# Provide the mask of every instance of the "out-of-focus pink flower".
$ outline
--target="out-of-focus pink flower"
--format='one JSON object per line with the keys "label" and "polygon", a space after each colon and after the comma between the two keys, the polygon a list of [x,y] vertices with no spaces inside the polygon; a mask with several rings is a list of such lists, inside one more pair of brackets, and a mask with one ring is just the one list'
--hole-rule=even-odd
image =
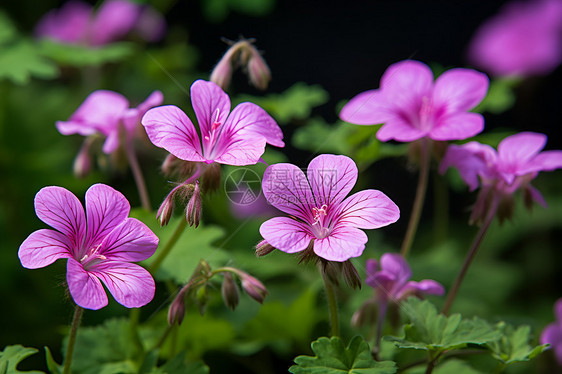
{"label": "out-of-focus pink flower", "polygon": [[562,367],[562,298],[556,301],[554,308],[555,322],[552,323],[546,326],[542,332],[540,338],[540,344],[550,344],[552,349],[553,349],[558,362]]}
{"label": "out-of-focus pink flower", "polygon": [[471,42],[468,50],[469,58],[472,63],[496,76],[522,76],[548,74],[562,62],[562,0],[536,0],[535,1],[515,2],[509,4],[502,9],[499,14],[485,22],[476,32]]}
{"label": "out-of-focus pink flower", "polygon": [[346,156],[320,155],[311,161],[307,170],[307,176],[294,165],[286,163],[275,164],[268,167],[264,173],[262,188],[267,201],[278,209],[290,215],[290,217],[275,217],[263,223],[260,228],[260,233],[267,243],[276,248],[287,253],[295,253],[307,249],[313,240],[313,252],[324,260],[342,262],[361,255],[367,241],[367,235],[360,229],[373,229],[386,226],[397,221],[399,217],[399,209],[394,202],[383,193],[376,190],[364,190],[346,198],[357,181],[358,170],[353,160]]}
{"label": "out-of-focus pink flower", "polygon": [[88,136],[97,133],[101,133],[107,137],[102,150],[107,154],[114,152],[120,146],[120,134],[124,133],[128,139],[132,139],[143,115],[144,115],[149,108],[159,105],[163,102],[163,94],[159,91],[155,91],[142,103],[135,108],[129,108],[129,101],[122,95],[113,91],[103,90],[98,90],[89,95],[76,111],[71,116],[68,121],[57,121],[56,126],[59,132],[64,135],[77,134]]}
{"label": "out-of-focus pink flower", "polygon": [[106,0],[96,12],[89,4],[75,0],[65,4],[61,9],[49,11],[36,25],[36,35],[42,38],[49,38],[63,43],[101,46],[121,39],[132,30],[136,32],[147,41],[154,41],[160,39],[165,31],[165,22],[163,16],[149,6],[144,6],[125,0]]}
{"label": "out-of-focus pink flower", "polygon": [[433,73],[428,66],[418,61],[407,60],[391,65],[383,74],[379,89],[366,91],[352,98],[344,107],[340,113],[340,119],[354,124],[365,125],[384,124],[377,133],[377,138],[381,141],[395,140],[402,142],[410,142],[426,137],[438,141],[466,139],[477,134],[483,130],[485,122],[481,114],[467,112],[476,106],[486,95],[489,84],[488,78],[482,73],[473,70],[457,68],[446,71],[434,81]]}
{"label": "out-of-focus pink flower", "polygon": [[35,199],[35,209],[38,217],[56,230],[44,229],[33,232],[20,246],[18,255],[23,266],[30,269],[42,268],[61,258],[67,258],[67,281],[70,293],[77,305],[89,309],[99,309],[107,305],[108,299],[100,280],[102,281],[118,302],[129,308],[140,307],[151,301],[154,295],[155,283],[149,272],[140,266],[131,263],[147,259],[155,252],[159,240],[145,224],[133,218],[128,218],[130,207],[129,203],[121,193],[106,185],[96,184],[89,188],[86,194],[86,216],[80,201],[69,191],[60,187],[46,187],[39,191]]}
{"label": "out-of-focus pink flower", "polygon": [[282,131],[273,118],[260,107],[252,103],[247,102],[239,104],[230,112],[231,105],[229,97],[219,86],[212,82],[196,80],[191,87],[191,100],[200,129],[201,142],[192,122],[182,110],[175,106],[169,105],[151,109],[142,117],[142,122],[152,143],[157,146],[165,149],[178,158],[187,161],[204,162],[209,164],[214,162],[233,165],[245,165],[256,164],[265,150],[266,143],[279,147],[284,147]]}
{"label": "out-of-focus pink flower", "polygon": [[371,259],[367,260],[366,264],[367,272],[366,284],[374,288],[376,291],[380,302],[392,301],[397,302],[413,295],[420,296],[425,294],[438,295],[440,296],[444,294],[445,290],[441,284],[433,280],[423,280],[419,282],[410,281],[412,274],[410,267],[406,261],[400,254],[390,253],[386,253],[381,256],[380,264],[377,260]]}

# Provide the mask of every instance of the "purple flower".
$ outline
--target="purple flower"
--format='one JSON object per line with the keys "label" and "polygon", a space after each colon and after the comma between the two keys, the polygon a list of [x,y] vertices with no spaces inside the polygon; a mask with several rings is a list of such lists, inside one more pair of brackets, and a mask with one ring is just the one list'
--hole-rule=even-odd
{"label": "purple flower", "polygon": [[471,62],[497,76],[502,76],[546,74],[550,72],[559,65],[562,60],[562,0],[536,0],[523,2],[513,2],[504,7],[497,16],[485,22],[476,32],[470,44],[468,52]]}
{"label": "purple flower", "polygon": [[113,91],[103,90],[99,90],[90,94],[75,112],[71,116],[68,121],[57,121],[56,126],[59,132],[64,135],[77,134],[88,136],[97,133],[101,133],[107,137],[102,150],[107,154],[114,152],[120,146],[120,134],[124,131],[128,139],[132,139],[143,115],[152,107],[159,105],[163,102],[163,94],[159,91],[155,91],[142,103],[136,108],[129,108],[129,101],[122,95]]}
{"label": "purple flower", "polygon": [[46,14],[39,22],[36,28],[36,36],[53,39],[62,43],[75,44],[84,44],[94,46],[101,46],[121,39],[131,31],[137,31],[145,40],[152,41],[162,38],[165,28],[165,22],[162,16],[152,8],[124,0],[108,0],[103,3],[95,13],[89,4],[79,1],[71,1],[58,10],[53,10]]}
{"label": "purple flower", "polygon": [[545,146],[547,139],[547,135],[531,132],[523,132],[505,138],[499,143],[497,152],[490,146],[481,144],[477,142],[470,142],[463,145],[450,145],[440,165],[440,172],[444,173],[449,167],[457,167],[462,178],[471,190],[475,190],[480,184],[485,188],[492,188],[502,194],[510,195],[521,187],[528,191],[532,199],[542,205],[547,206],[539,191],[528,183],[537,176],[539,171],[551,171],[562,167],[562,151],[557,150],[540,152]]}
{"label": "purple flower", "polygon": [[446,71],[434,81],[432,72],[428,66],[418,61],[407,60],[391,65],[383,74],[379,89],[366,91],[354,97],[345,105],[340,114],[341,120],[360,125],[371,125],[384,123],[377,133],[377,138],[384,142],[392,139],[402,142],[409,142],[426,137],[439,141],[465,139],[475,135],[483,130],[484,122],[482,115],[468,111],[476,106],[486,95],[490,81],[484,74],[473,70],[457,68]]}
{"label": "purple flower", "polygon": [[444,294],[445,290],[441,284],[433,280],[424,280],[417,282],[409,280],[412,274],[410,267],[406,261],[400,254],[390,253],[386,253],[381,256],[380,263],[373,259],[369,259],[366,263],[367,273],[366,284],[372,287],[376,290],[380,301],[392,301],[396,302],[404,299],[412,295],[420,296],[424,294],[438,295],[440,296]]}
{"label": "purple flower", "polygon": [[148,135],[153,144],[165,149],[178,158],[187,161],[228,164],[233,165],[247,165],[257,163],[264,152],[266,143],[279,147],[283,147],[283,135],[277,123],[260,107],[252,103],[247,102],[239,104],[230,112],[231,103],[227,94],[218,86],[214,83],[201,80],[196,80],[191,87],[191,100],[200,129],[201,141],[193,124],[186,114],[179,108],[171,105],[154,108],[148,111],[142,119],[142,123],[145,127]]}
{"label": "purple flower", "polygon": [[158,244],[158,239],[146,225],[133,218],[127,218],[131,207],[126,199],[121,193],[106,185],[97,184],[90,187],[86,193],[86,215],[79,200],[70,192],[64,188],[52,186],[41,189],[35,197],[35,209],[38,217],[56,230],[40,229],[31,234],[21,245],[18,255],[23,266],[30,269],[41,268],[51,264],[58,259],[67,258],[67,281],[70,293],[77,305],[89,309],[99,309],[107,305],[108,299],[100,280],[102,281],[117,301],[128,308],[140,307],[151,301],[154,295],[155,283],[149,272],[140,266],[129,262],[143,261],[153,255]]}
{"label": "purple flower", "polygon": [[356,165],[348,156],[320,155],[311,161],[308,167],[306,177],[302,170],[291,164],[282,163],[269,166],[264,173],[262,186],[265,197],[276,208],[290,215],[290,217],[275,217],[263,223],[260,228],[260,234],[272,246],[289,254],[305,250],[313,241],[313,250],[316,255],[329,261],[342,262],[361,255],[367,241],[367,236],[361,229],[373,229],[386,226],[397,221],[399,217],[399,208],[382,192],[375,190],[364,190],[345,198],[356,183],[358,172]]}
{"label": "purple flower", "polygon": [[550,344],[554,351],[558,363],[562,366],[562,298],[557,300],[554,306],[554,312],[556,321],[546,326],[542,332],[540,338],[540,344]]}

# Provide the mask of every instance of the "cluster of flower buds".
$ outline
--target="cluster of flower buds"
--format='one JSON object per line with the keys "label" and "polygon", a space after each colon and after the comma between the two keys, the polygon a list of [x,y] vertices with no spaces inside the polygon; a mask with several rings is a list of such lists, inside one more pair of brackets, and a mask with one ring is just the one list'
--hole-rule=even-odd
{"label": "cluster of flower buds", "polygon": [[175,323],[181,324],[185,315],[186,309],[187,296],[192,296],[201,314],[205,313],[206,307],[208,302],[207,287],[215,275],[222,274],[223,278],[221,289],[222,298],[226,306],[234,310],[237,306],[239,302],[239,289],[234,276],[239,278],[242,288],[248,295],[259,303],[263,302],[268,293],[267,289],[258,279],[239,269],[231,267],[223,267],[212,270],[210,266],[205,260],[201,260],[191,277],[188,283],[180,290],[171,304],[168,313],[168,321],[171,326]]}
{"label": "cluster of flower buds", "polygon": [[167,196],[159,208],[157,215],[157,219],[162,227],[168,224],[172,216],[176,198],[180,199],[183,203],[187,202],[186,209],[186,220],[192,227],[195,223],[195,228],[199,225],[202,207],[201,206],[201,193],[199,187],[199,183],[197,180],[194,184],[187,181],[175,187]]}
{"label": "cluster of flower buds", "polygon": [[248,76],[251,84],[261,90],[265,90],[271,78],[271,73],[269,68],[259,52],[253,45],[254,39],[243,39],[237,42],[229,42],[230,46],[213,70],[209,79],[225,90],[229,86],[232,76],[233,71],[237,68],[243,69]]}

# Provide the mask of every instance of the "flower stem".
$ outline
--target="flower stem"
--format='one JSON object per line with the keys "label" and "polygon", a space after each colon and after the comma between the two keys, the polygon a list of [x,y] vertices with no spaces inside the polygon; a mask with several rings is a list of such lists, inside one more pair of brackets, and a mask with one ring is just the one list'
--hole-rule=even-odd
{"label": "flower stem", "polygon": [[162,250],[151,264],[148,269],[152,273],[150,274],[155,274],[161,265],[163,261],[169,253],[183,233],[187,225],[187,221],[181,218],[175,230],[170,238]]}
{"label": "flower stem", "polygon": [[419,176],[416,193],[410,218],[405,236],[402,244],[400,253],[405,259],[408,255],[415,236],[421,215],[425,198],[428,180],[430,161],[430,144],[428,139],[421,139],[421,149],[420,151],[421,155]]}
{"label": "flower stem", "polygon": [[132,139],[126,140],[126,153],[135,181],[141,201],[142,207],[150,212],[152,210],[144,178],[134,150],[134,145]]}
{"label": "flower stem", "polygon": [[491,203],[486,217],[475,237],[465,259],[461,269],[453,285],[449,291],[445,304],[442,310],[442,314],[447,314],[455,298],[459,288],[470,265],[473,260],[486,233],[496,213],[499,202],[499,196],[494,196]]}
{"label": "flower stem", "polygon": [[321,270],[322,275],[325,287],[325,290],[328,303],[329,310],[329,314],[331,330],[331,336],[336,337],[340,336],[339,314],[337,302],[334,285],[325,273]]}
{"label": "flower stem", "polygon": [[376,359],[379,359],[380,351],[380,346],[382,335],[382,331],[387,310],[387,306],[388,304],[387,300],[382,300],[382,298],[379,302],[379,313],[377,319],[376,340],[373,349],[373,353]]}
{"label": "flower stem", "polygon": [[76,305],[71,326],[70,332],[65,358],[63,369],[63,374],[70,374],[71,363],[76,339],[77,332],[81,321],[82,314],[84,309],[80,306]]}

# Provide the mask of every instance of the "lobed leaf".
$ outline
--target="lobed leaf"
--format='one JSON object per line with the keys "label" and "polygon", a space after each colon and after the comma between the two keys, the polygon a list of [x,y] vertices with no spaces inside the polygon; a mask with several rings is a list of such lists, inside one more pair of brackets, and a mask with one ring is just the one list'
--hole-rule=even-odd
{"label": "lobed leaf", "polygon": [[532,359],[547,349],[548,345],[543,345],[533,346],[529,344],[531,337],[531,330],[529,325],[523,325],[516,328],[513,326],[504,322],[499,322],[496,326],[496,330],[500,332],[501,336],[498,340],[487,343],[486,345],[492,352],[493,357],[506,365],[517,362],[528,361]]}
{"label": "lobed leaf", "polygon": [[13,374],[18,373],[35,374],[39,374],[44,373],[39,371],[20,371],[16,368],[20,362],[26,358],[38,352],[38,350],[34,348],[27,348],[20,345],[13,345],[9,346],[6,346],[3,351],[0,352],[0,374]]}

